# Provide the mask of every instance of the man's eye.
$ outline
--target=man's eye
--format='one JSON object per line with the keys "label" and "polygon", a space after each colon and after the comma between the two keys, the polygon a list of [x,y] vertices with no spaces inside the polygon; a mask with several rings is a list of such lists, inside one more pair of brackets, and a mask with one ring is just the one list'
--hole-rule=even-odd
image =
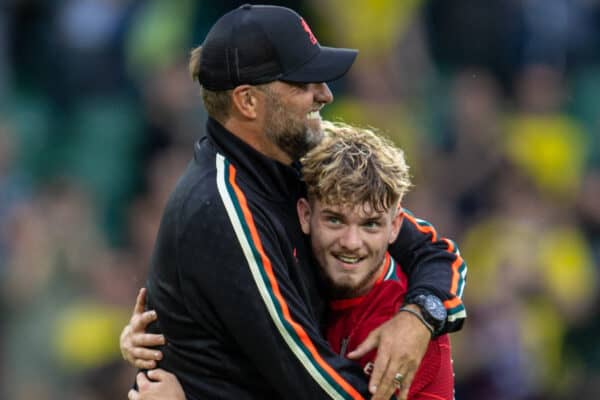
{"label": "man's eye", "polygon": [[308,90],[308,85],[310,84],[306,83],[294,82],[289,82],[289,84],[301,90]]}
{"label": "man's eye", "polygon": [[341,223],[340,219],[336,217],[331,216],[327,218],[327,220],[328,222],[333,224],[337,224]]}
{"label": "man's eye", "polygon": [[364,224],[364,225],[366,228],[373,229],[380,227],[380,223],[376,221],[369,221]]}

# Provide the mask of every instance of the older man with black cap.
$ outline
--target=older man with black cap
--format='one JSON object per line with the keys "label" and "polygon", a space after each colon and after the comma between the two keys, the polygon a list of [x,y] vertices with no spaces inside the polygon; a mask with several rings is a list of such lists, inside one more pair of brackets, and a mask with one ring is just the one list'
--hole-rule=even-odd
{"label": "older man with black cap", "polygon": [[305,191],[295,162],[322,139],[319,110],[334,99],[326,83],[345,75],[356,57],[356,50],[321,47],[307,23],[296,12],[283,7],[245,5],[221,17],[211,29],[201,48],[193,50],[190,69],[202,88],[202,97],[209,115],[205,136],[195,144],[194,157],[171,196],[163,214],[147,283],[147,306],[157,312],[158,320],[149,327],[152,333],[162,333],[166,339],[160,367],[177,375],[188,399],[235,398],[361,399],[375,392],[375,399],[388,399],[404,378],[409,384],[431,336],[460,329],[465,316],[461,295],[464,276],[461,269],[462,260],[449,241],[439,238],[430,225],[405,223],[396,242],[389,249],[410,278],[407,300],[415,313],[400,313],[381,327],[354,353],[355,359],[378,345],[378,354],[370,385],[359,365],[333,352],[322,334],[323,303],[318,275],[309,247],[298,223],[295,204]]}

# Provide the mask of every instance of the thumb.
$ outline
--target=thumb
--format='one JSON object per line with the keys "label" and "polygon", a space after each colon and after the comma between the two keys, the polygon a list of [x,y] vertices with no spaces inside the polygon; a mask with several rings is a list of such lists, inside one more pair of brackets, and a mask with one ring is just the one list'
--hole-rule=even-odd
{"label": "thumb", "polygon": [[359,359],[368,353],[376,348],[379,340],[378,329],[375,329],[370,333],[364,341],[357,346],[354,350],[347,354],[347,357],[351,359]]}

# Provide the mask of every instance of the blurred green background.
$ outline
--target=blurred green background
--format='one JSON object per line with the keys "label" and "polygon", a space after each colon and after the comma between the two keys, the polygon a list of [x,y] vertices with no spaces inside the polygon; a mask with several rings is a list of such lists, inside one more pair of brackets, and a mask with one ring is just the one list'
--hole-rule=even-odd
{"label": "blurred green background", "polygon": [[[404,204],[458,243],[470,268],[465,299],[469,316],[462,332],[452,335],[457,400],[600,399],[600,303],[598,293],[600,254],[600,0],[297,0],[265,3],[288,5],[303,14],[322,44],[361,49],[358,59],[348,76],[330,85],[337,100],[323,111],[327,118],[379,128],[405,149],[416,185]],[[187,162],[206,118],[196,85],[187,77],[187,56],[218,16],[244,2],[185,0],[0,0],[0,275],[2,279],[0,333],[0,397],[12,399],[124,399],[135,372],[120,359],[117,337],[131,310],[137,290],[143,284],[161,212],[170,191]]]}

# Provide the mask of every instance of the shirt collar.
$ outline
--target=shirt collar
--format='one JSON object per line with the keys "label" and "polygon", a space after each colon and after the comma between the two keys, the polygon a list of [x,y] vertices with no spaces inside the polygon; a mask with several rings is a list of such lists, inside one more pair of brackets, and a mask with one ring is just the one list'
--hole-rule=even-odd
{"label": "shirt collar", "polygon": [[207,136],[216,146],[219,152],[224,156],[237,168],[239,178],[260,193],[274,200],[287,201],[293,202],[300,196],[304,194],[304,187],[301,181],[299,163],[295,163],[290,166],[268,157],[259,152],[229,131],[213,118],[209,118],[206,126]]}

